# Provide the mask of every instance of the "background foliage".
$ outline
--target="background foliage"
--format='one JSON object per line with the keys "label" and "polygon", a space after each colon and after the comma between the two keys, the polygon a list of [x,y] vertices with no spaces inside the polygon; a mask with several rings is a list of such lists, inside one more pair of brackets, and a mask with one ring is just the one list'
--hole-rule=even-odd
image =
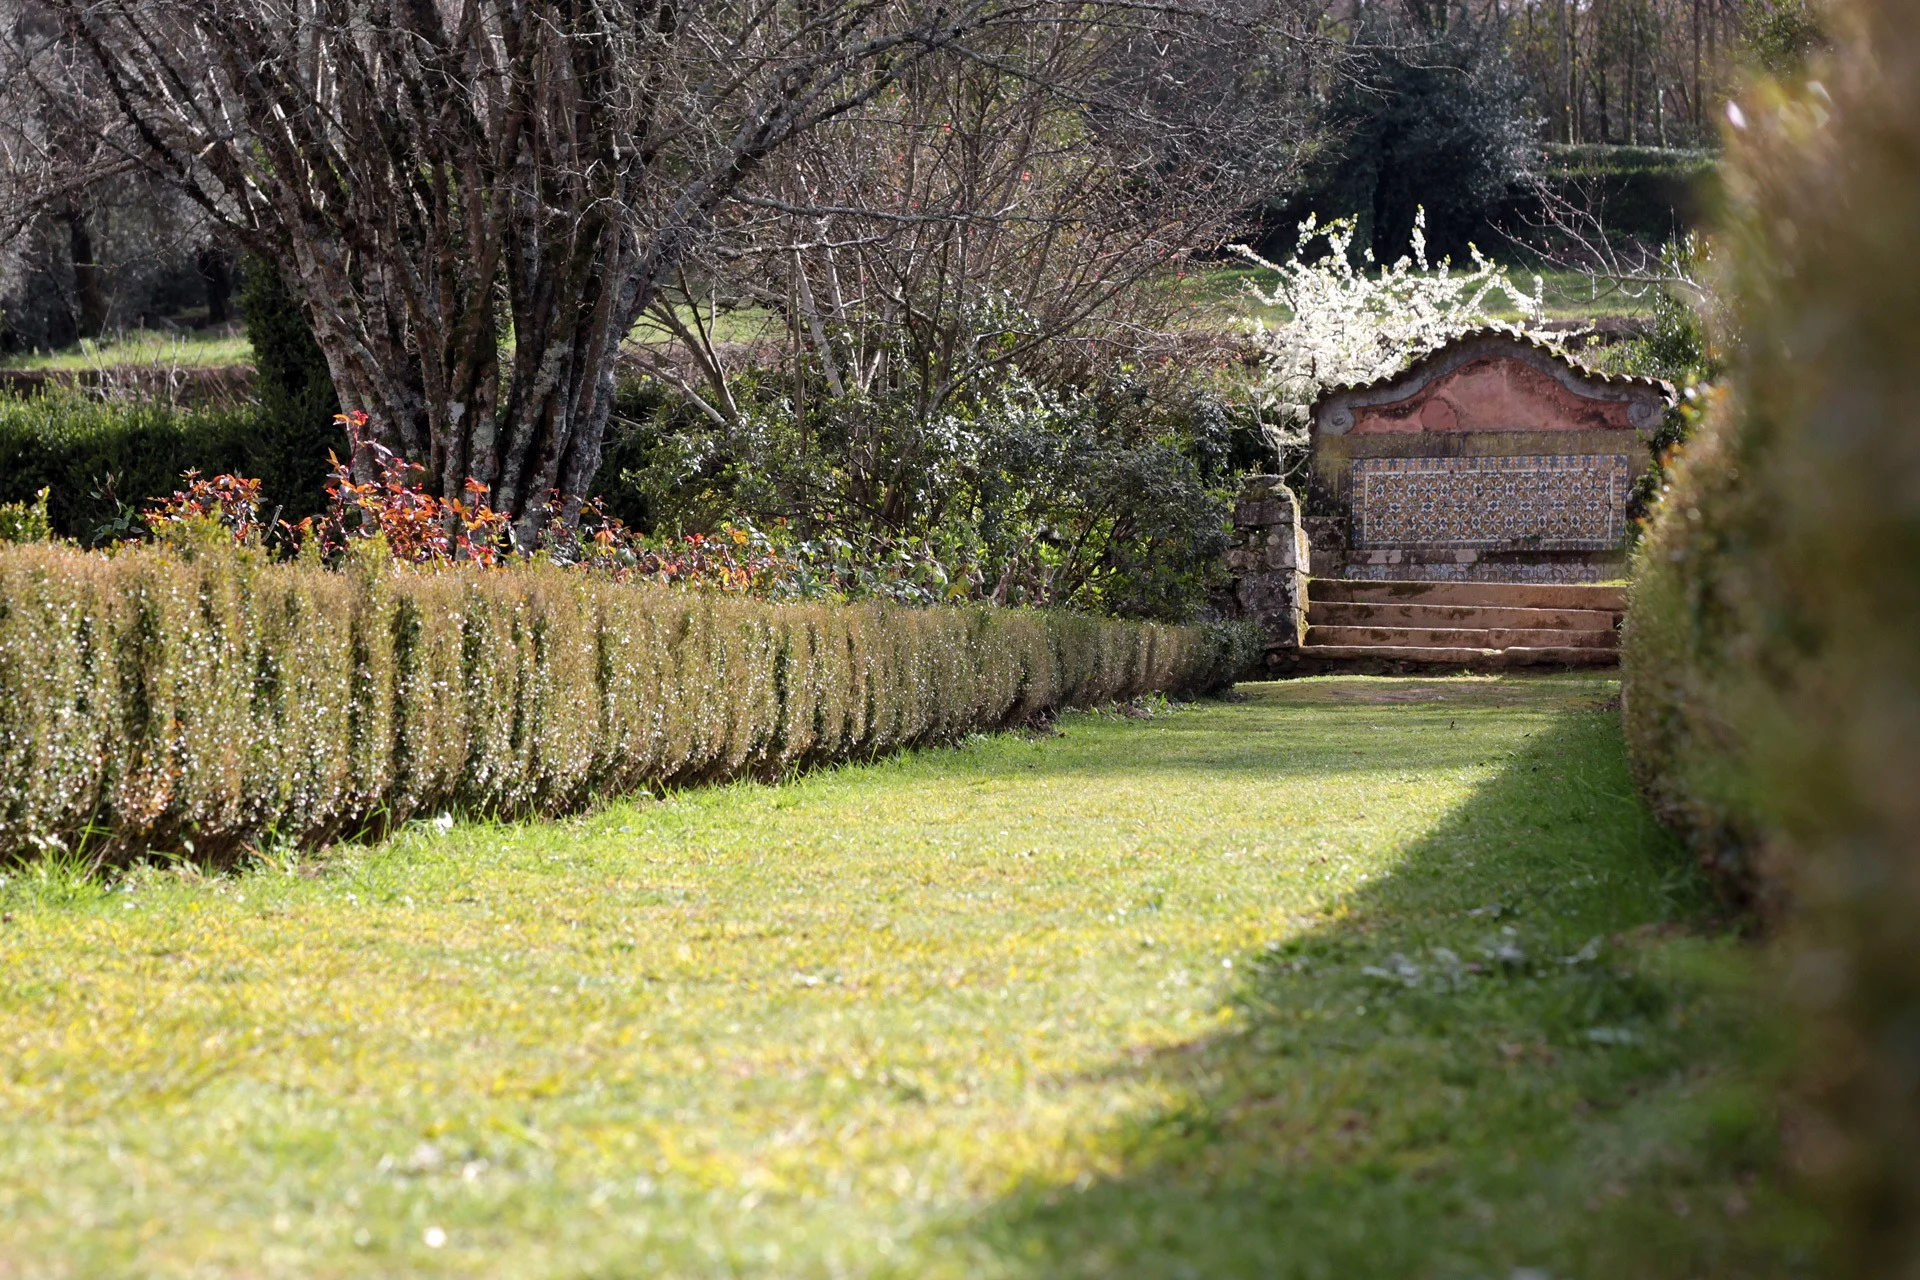
{"label": "background foliage", "polygon": [[[1083,609],[1180,621],[1198,612],[1226,546],[1227,496],[1238,450],[1257,459],[1258,445],[1236,435],[1232,408],[1200,388],[1176,386],[1170,396],[1150,380],[1122,373],[1078,390],[1044,388],[1010,368],[979,378],[971,392],[930,413],[908,388],[834,397],[815,379],[804,397],[775,370],[750,371],[729,383],[735,414],[714,422],[656,383],[631,387],[597,488],[613,515],[654,532],[712,529],[729,518],[745,518],[764,528],[780,525],[801,542],[841,546],[865,563],[919,562],[953,598]],[[862,473],[856,454],[879,460],[879,474]]]}
{"label": "background foliage", "polygon": [[257,407],[177,409],[151,400],[96,399],[77,392],[55,391],[28,398],[0,397],[0,501],[26,501],[46,487],[54,532],[88,543],[140,532],[130,521],[145,503],[175,491],[187,469],[260,478],[269,515],[277,509],[282,519],[297,520],[326,506],[327,452],[338,430],[316,428],[312,401],[264,402]]}
{"label": "background foliage", "polygon": [[[1718,155],[1713,149],[1552,143],[1541,148],[1536,175],[1552,193],[1594,213],[1613,234],[1656,244],[1668,242],[1706,221]],[[1526,212],[1524,198],[1515,212]]]}
{"label": "background foliage", "polygon": [[[1357,245],[1385,263],[1412,252],[1416,210],[1426,210],[1425,234],[1435,258],[1466,258],[1470,239],[1486,236],[1486,218],[1513,194],[1529,170],[1534,126],[1525,85],[1502,54],[1494,25],[1464,24],[1451,31],[1431,32],[1375,18],[1359,24],[1353,36],[1358,52],[1351,75],[1339,79],[1324,110],[1334,140],[1308,169],[1304,181],[1287,195],[1274,212],[1282,229],[1312,215],[1355,218]],[[1291,248],[1283,231],[1277,249]]]}

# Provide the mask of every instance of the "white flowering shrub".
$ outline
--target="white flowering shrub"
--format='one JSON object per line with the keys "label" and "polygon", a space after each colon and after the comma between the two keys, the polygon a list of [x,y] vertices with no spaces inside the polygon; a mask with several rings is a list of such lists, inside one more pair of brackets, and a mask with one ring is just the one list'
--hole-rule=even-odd
{"label": "white flowering shrub", "polygon": [[[1272,262],[1242,245],[1235,251],[1275,276],[1273,286],[1264,289],[1251,280],[1248,286],[1265,307],[1285,307],[1293,319],[1273,329],[1256,320],[1256,340],[1263,349],[1263,369],[1257,392],[1262,415],[1271,419],[1267,434],[1283,455],[1305,442],[1310,404],[1327,388],[1386,376],[1468,329],[1498,323],[1488,306],[1500,297],[1532,322],[1543,316],[1543,281],[1535,275],[1531,294],[1511,279],[1506,270],[1472,248],[1472,270],[1455,272],[1447,259],[1434,268],[1426,258],[1424,210],[1416,213],[1411,254],[1378,270],[1368,249],[1357,266],[1350,252],[1356,230],[1354,218],[1336,219],[1323,225],[1310,216],[1301,229],[1294,259],[1284,263]],[[1322,238],[1330,250],[1309,262],[1307,252]]]}

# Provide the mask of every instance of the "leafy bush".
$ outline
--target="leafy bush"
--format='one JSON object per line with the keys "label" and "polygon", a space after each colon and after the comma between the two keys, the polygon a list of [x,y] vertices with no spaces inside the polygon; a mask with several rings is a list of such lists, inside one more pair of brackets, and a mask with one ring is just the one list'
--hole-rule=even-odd
{"label": "leafy bush", "polygon": [[920,600],[968,599],[1182,621],[1198,614],[1226,548],[1225,425],[1197,412],[1181,421],[1116,379],[1095,380],[1092,392],[1047,391],[1011,370],[995,370],[969,393],[932,408],[899,390],[832,397],[817,379],[805,381],[805,398],[791,393],[798,370],[740,376],[729,389],[738,417],[718,422],[646,384],[629,390],[596,489],[608,512],[658,537],[736,527],[787,531],[797,560],[834,570],[863,591]]}
{"label": "leafy bush", "polygon": [[49,491],[43,488],[36,494],[33,502],[14,502],[0,503],[0,543],[33,543],[50,541],[54,536],[48,508]]}
{"label": "leafy bush", "polygon": [[1626,639],[1627,716],[1637,771],[1697,843],[1758,896],[1792,910],[1793,991],[1814,1015],[1812,1082],[1823,1112],[1798,1126],[1803,1164],[1836,1195],[1836,1276],[1911,1275],[1920,1264],[1920,955],[1920,603],[1920,268],[1911,249],[1920,231],[1920,31],[1902,5],[1860,0],[1835,17],[1849,44],[1815,81],[1790,90],[1762,87],[1743,100],[1725,183],[1731,211],[1724,233],[1740,340],[1731,357],[1731,390],[1687,452],[1642,551]]}
{"label": "leafy bush", "polygon": [[1632,538],[1636,541],[1669,486],[1669,471],[1676,457],[1698,430],[1712,383],[1723,376],[1726,365],[1713,335],[1730,327],[1710,277],[1711,266],[1704,241],[1690,233],[1663,246],[1658,267],[1665,280],[1651,287],[1652,323],[1647,333],[1623,342],[1602,347],[1587,357],[1587,362],[1602,371],[1666,379],[1675,384],[1682,394],[1666,411],[1649,444],[1653,465],[1639,476],[1625,506]]}
{"label": "leafy bush", "polygon": [[225,538],[244,546],[258,546],[265,531],[262,522],[260,481],[223,474],[206,479],[190,469],[183,477],[187,487],[149,505],[141,520],[161,542],[196,542],[201,531],[223,530]]}
{"label": "leafy bush", "polygon": [[217,860],[270,837],[312,844],[446,808],[500,815],[561,812],[602,794],[686,782],[775,773],[814,762],[864,757],[1005,726],[1056,710],[1158,691],[1199,693],[1229,683],[1252,649],[1240,631],[1177,628],[1026,611],[784,605],[607,580],[540,562],[509,569],[405,566],[372,539],[357,544],[345,571],[271,562],[257,552],[209,539],[175,552],[136,544],[105,555],[60,545],[0,547],[0,857],[62,849],[94,859],[123,859],[153,848]]}
{"label": "leafy bush", "polygon": [[392,557],[411,565],[469,561],[490,567],[512,551],[509,518],[486,505],[487,487],[468,477],[461,496],[440,497],[425,489],[426,467],[406,461],[385,446],[368,430],[369,416],[360,410],[335,416],[348,435],[352,454],[374,474],[357,481],[350,465],[329,452],[331,474],[327,484],[329,507],[323,519],[308,518],[290,530],[301,551],[335,559],[346,551],[351,540],[377,538]]}

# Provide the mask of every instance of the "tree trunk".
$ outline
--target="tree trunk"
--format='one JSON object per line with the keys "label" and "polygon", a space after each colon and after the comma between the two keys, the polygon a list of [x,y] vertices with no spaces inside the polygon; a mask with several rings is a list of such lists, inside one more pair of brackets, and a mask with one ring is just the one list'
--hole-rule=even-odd
{"label": "tree trunk", "polygon": [[208,309],[207,322],[209,326],[223,325],[232,319],[232,297],[234,290],[234,267],[232,255],[220,245],[209,245],[198,252],[196,266],[204,286]]}
{"label": "tree trunk", "polygon": [[1002,28],[1007,49],[1088,11],[1051,0],[773,0],[763,7],[699,0],[583,5],[571,0],[453,6],[387,0],[46,0],[96,65],[140,148],[241,245],[271,262],[306,305],[344,408],[367,412],[379,442],[425,467],[429,486],[451,497],[475,480],[529,542],[553,515],[573,520],[600,461],[620,343],[654,295],[742,184],[790,140],[869,101],[926,58]]}
{"label": "tree trunk", "polygon": [[69,231],[69,244],[77,307],[77,321],[79,336],[96,339],[105,330],[109,312],[102,270],[97,261],[86,213],[81,207],[69,203],[61,216]]}

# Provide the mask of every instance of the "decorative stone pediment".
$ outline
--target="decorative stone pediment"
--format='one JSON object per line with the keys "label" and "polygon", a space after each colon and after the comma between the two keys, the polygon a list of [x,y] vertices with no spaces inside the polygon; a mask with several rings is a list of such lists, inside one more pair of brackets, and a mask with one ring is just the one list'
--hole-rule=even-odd
{"label": "decorative stone pediment", "polygon": [[1627,497],[1650,461],[1648,446],[1674,393],[1671,385],[1651,379],[1608,375],[1586,368],[1553,348],[1512,330],[1483,328],[1463,336],[1386,378],[1329,391],[1314,405],[1307,527],[1314,537],[1314,561],[1321,574],[1368,578],[1588,581],[1618,576],[1623,570]]}
{"label": "decorative stone pediment", "polygon": [[1673,393],[1672,386],[1652,379],[1609,376],[1583,368],[1544,344],[1505,330],[1477,330],[1418,360],[1403,372],[1364,385],[1334,389],[1313,406],[1314,431],[1326,435],[1352,434],[1610,430],[1633,431],[1650,440]]}

